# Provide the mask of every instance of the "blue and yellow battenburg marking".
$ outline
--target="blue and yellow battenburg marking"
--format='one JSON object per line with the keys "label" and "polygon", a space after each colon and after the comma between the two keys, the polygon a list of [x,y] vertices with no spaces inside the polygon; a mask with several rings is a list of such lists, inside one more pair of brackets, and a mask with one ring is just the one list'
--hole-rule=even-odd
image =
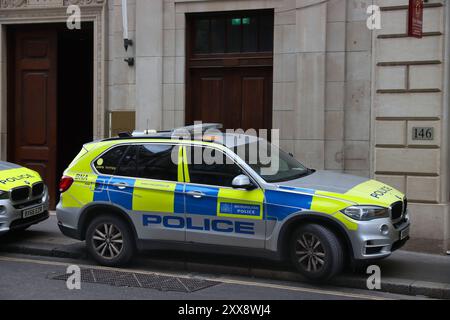
{"label": "blue and yellow battenburg marking", "polygon": [[[207,219],[211,218],[259,220],[272,220],[281,221],[293,214],[306,210],[327,213],[342,221],[350,229],[355,229],[357,225],[338,212],[346,203],[332,197],[324,200],[323,196],[328,196],[323,191],[295,187],[281,186],[275,190],[266,190],[256,189],[251,191],[220,187],[185,184],[190,181],[186,151],[184,146],[180,146],[178,150],[178,181],[174,182],[104,176],[91,173],[75,176],[75,183],[62,197],[64,207],[81,207],[93,201],[112,202],[126,209],[138,212],[159,213],[168,213],[194,215],[202,215]],[[202,198],[196,198],[189,194],[190,190],[203,193]],[[81,168],[84,172],[88,172],[91,167]]]}
{"label": "blue and yellow battenburg marking", "polygon": [[302,188],[286,187],[283,186],[278,188],[282,190],[266,190],[265,192],[267,213],[267,219],[280,221],[292,214],[303,210],[307,210],[311,209],[315,192],[315,190]]}

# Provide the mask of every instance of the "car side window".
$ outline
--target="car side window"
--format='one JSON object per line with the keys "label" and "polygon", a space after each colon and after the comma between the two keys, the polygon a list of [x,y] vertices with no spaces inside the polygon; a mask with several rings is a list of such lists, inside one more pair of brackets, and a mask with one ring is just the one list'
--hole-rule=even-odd
{"label": "car side window", "polygon": [[126,145],[118,146],[110,150],[97,159],[94,163],[94,166],[99,173],[107,175],[111,175],[115,174],[121,160],[128,148],[127,144]]}
{"label": "car side window", "polygon": [[171,181],[178,181],[178,165],[172,159],[172,154],[178,155],[178,146],[159,144],[144,144],[139,147],[137,164],[138,176],[141,178],[162,180]]}
{"label": "car side window", "polygon": [[213,148],[193,146],[186,148],[190,181],[192,183],[228,187],[232,187],[232,182],[235,177],[243,173],[239,166],[238,166],[228,157],[222,152]]}

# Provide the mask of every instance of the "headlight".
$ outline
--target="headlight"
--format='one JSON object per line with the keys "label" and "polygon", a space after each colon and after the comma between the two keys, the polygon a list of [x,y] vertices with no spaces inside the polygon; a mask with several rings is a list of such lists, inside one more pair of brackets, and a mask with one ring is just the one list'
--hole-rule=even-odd
{"label": "headlight", "polygon": [[6,191],[0,191],[0,200],[8,199],[9,197],[9,193]]}
{"label": "headlight", "polygon": [[349,217],[356,220],[364,221],[381,218],[389,218],[389,209],[384,207],[372,206],[353,206],[345,208],[341,212]]}

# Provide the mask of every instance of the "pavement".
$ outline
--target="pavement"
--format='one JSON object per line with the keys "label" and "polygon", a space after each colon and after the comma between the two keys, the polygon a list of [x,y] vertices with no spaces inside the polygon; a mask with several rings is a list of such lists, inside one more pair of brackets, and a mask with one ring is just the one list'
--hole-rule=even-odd
{"label": "pavement", "polygon": [[[143,266],[147,266],[153,270],[170,271],[183,271],[192,273],[201,272],[211,274],[242,276],[253,278],[295,282],[307,284],[307,280],[294,271],[290,265],[261,259],[205,254],[195,254],[188,252],[161,251],[142,252],[133,264]],[[442,299],[450,299],[450,256],[414,252],[403,250],[397,250],[389,258],[376,262],[381,271],[381,287],[380,291],[395,294],[419,296]],[[0,236],[0,252],[16,254],[89,261],[83,242],[71,239],[62,235],[57,226],[55,216],[51,216],[47,221],[31,227],[28,231]],[[367,279],[369,275],[364,270],[357,272],[349,270],[342,275],[334,279],[330,284],[344,288],[363,289],[367,290]]]}

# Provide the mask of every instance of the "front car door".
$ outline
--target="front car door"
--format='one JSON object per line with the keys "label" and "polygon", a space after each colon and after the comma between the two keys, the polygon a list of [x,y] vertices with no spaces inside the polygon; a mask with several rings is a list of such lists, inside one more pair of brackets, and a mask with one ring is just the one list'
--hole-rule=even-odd
{"label": "front car door", "polygon": [[185,170],[185,191],[186,235],[187,242],[207,244],[254,248],[264,248],[265,238],[264,201],[264,192],[259,187],[252,190],[236,189],[232,188],[232,180],[237,176],[244,173],[241,168],[220,150],[203,146],[188,146],[185,150],[186,154],[183,158],[187,162],[184,166]]}

